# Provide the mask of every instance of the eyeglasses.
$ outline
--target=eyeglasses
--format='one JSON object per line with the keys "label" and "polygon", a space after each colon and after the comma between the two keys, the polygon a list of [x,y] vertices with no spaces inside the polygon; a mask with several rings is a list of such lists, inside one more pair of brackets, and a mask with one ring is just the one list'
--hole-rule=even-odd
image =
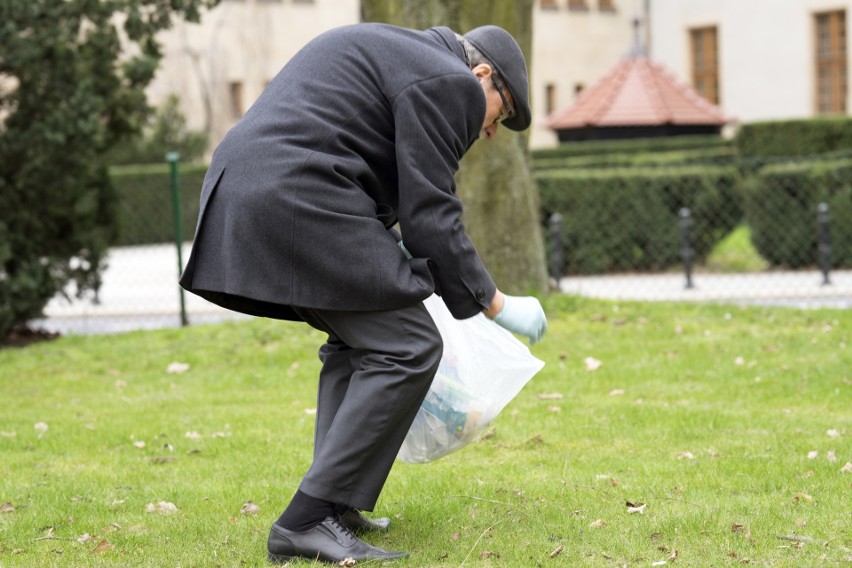
{"label": "eyeglasses", "polygon": [[515,114],[513,109],[510,107],[507,99],[501,89],[497,85],[492,79],[492,84],[497,91],[501,99],[503,106],[506,111],[499,116],[495,121],[495,123],[499,124],[508,119],[514,117]]}

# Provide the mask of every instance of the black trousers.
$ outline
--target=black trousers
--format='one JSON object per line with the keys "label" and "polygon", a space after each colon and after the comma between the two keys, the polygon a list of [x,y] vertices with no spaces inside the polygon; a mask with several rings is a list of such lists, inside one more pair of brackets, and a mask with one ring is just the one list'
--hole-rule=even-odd
{"label": "black trousers", "polygon": [[298,489],[316,498],[369,511],[373,509],[404,439],[437,371],[443,349],[441,337],[430,315],[421,302],[413,306],[390,311],[350,312],[294,308],[298,315],[313,327],[328,334],[328,341],[318,350],[322,366],[319,379],[313,462]]}

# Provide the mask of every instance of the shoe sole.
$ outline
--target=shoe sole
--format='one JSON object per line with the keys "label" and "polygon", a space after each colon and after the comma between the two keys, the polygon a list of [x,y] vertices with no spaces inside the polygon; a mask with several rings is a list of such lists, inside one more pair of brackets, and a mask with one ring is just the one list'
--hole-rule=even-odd
{"label": "shoe sole", "polygon": [[[279,564],[285,564],[292,560],[304,559],[330,563],[335,563],[338,561],[327,561],[317,557],[307,557],[296,555],[281,555],[268,552],[267,557],[269,562]],[[407,553],[404,553],[399,556],[395,556],[386,558],[372,558],[363,561],[375,561],[377,560],[385,562],[409,557]]]}

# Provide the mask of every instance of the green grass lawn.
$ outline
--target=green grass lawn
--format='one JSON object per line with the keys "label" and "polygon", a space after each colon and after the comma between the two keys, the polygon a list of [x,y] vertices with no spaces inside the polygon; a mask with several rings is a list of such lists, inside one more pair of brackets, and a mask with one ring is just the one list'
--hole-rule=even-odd
{"label": "green grass lawn", "polygon": [[740,225],[719,242],[708,257],[702,269],[707,271],[714,272],[745,273],[762,271],[767,269],[769,265],[758,253],[751,242],[751,229],[745,225]]}
{"label": "green grass lawn", "polygon": [[[852,471],[852,410],[852,312],[669,304],[612,303],[561,296],[546,300],[551,331],[532,351],[547,364],[506,409],[483,439],[433,464],[396,464],[375,513],[393,517],[390,533],[367,541],[412,554],[398,566],[652,566],[664,561],[672,566],[838,566],[852,563]],[[265,545],[268,529],[295,490],[311,458],[317,348],[323,337],[302,324],[256,321],[97,337],[67,337],[51,342],[0,350],[0,566],[266,566]],[[260,509],[255,515],[240,512],[249,500]],[[160,502],[174,505],[171,515],[156,512]],[[167,372],[172,363],[188,364],[186,372]]]}

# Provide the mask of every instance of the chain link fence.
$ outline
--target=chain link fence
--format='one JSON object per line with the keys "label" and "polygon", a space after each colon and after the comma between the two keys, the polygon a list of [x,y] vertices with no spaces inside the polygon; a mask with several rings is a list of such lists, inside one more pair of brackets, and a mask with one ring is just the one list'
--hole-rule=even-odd
{"label": "chain link fence", "polygon": [[694,151],[656,152],[639,159],[631,154],[629,164],[613,156],[591,163],[589,158],[540,161],[536,173],[546,224],[550,274],[562,292],[618,299],[734,302],[809,307],[825,306],[842,307],[852,306],[852,154],[836,153],[800,158],[743,159],[714,147],[711,156],[698,156]]}
{"label": "chain link fence", "polygon": [[[550,274],[560,292],[620,300],[663,301],[706,301],[811,307],[849,307],[852,303],[852,153],[792,159],[740,160],[724,147],[716,146],[704,153],[695,149],[620,155],[567,157],[539,156],[534,159],[535,178],[540,192]],[[168,165],[119,169],[113,175],[120,197],[121,238],[108,256],[101,289],[97,294],[74,300],[74,289],[52,300],[35,326],[60,333],[108,333],[211,322],[248,317],[222,309],[192,294],[183,295],[178,287],[179,265],[187,260],[198,211],[198,199],[205,166],[187,165],[180,167],[179,200],[172,200],[173,182]],[[180,226],[184,236],[180,257],[175,241],[175,204],[180,208]]]}

